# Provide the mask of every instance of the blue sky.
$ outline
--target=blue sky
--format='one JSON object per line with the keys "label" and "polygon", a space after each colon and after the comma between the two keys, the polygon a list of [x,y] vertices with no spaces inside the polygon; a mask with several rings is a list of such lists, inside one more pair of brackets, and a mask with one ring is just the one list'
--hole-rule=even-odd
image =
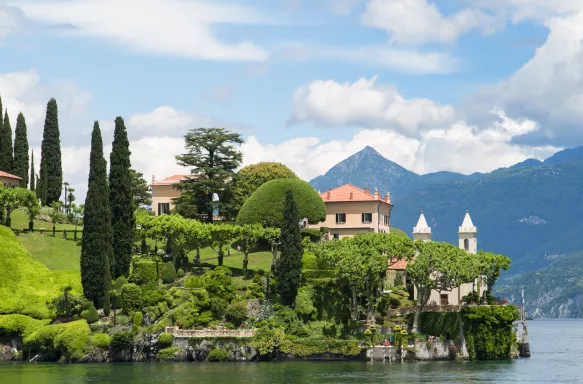
{"label": "blue sky", "polygon": [[324,172],[337,162],[368,145],[407,168],[420,173],[447,170],[462,172],[488,171],[533,157],[544,158],[566,146],[582,145],[583,70],[580,55],[583,32],[583,1],[579,0],[315,0],[116,0],[0,0],[0,95],[13,121],[21,109],[29,121],[29,139],[33,147],[39,147],[46,103],[53,96],[59,102],[65,176],[83,193],[87,175],[89,132],[95,119],[101,121],[106,146],[110,143],[114,117],[124,116],[131,140],[134,166],[148,177],[163,178],[184,171],[176,165],[173,157],[183,149],[182,137],[189,128],[214,125],[240,131],[248,141],[242,146],[246,164],[262,161],[282,161],[307,180]]}

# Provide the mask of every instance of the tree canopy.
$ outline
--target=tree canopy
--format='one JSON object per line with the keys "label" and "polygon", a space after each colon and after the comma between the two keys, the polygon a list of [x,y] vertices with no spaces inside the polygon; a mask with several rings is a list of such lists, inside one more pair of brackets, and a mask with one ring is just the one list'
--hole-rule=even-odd
{"label": "tree canopy", "polygon": [[148,182],[144,179],[143,174],[133,169],[130,169],[130,174],[134,205],[137,208],[145,206],[152,206],[152,193],[148,189]]}
{"label": "tree canopy", "polygon": [[41,202],[48,207],[53,201],[59,201],[62,192],[63,180],[63,176],[61,158],[61,148],[58,118],[58,108],[56,100],[53,98],[48,101],[41,148],[40,177]]}
{"label": "tree canopy", "polygon": [[302,263],[301,263],[303,251],[299,222],[298,209],[294,197],[293,190],[287,189],[285,196],[285,206],[283,214],[283,222],[281,228],[281,255],[276,268],[275,272],[277,279],[278,288],[283,305],[292,305],[295,301],[299,289]]}
{"label": "tree canopy", "polygon": [[29,174],[29,146],[27,136],[27,131],[26,122],[23,114],[19,112],[15,129],[14,151],[13,166],[13,174],[22,178],[21,187],[25,188],[28,186]]}
{"label": "tree canopy", "polygon": [[[13,172],[12,168],[13,164],[13,151],[12,132],[7,110],[4,115],[4,119],[2,123],[0,123],[0,170],[9,173]],[[0,102],[0,121],[2,120],[2,116],[1,101]]]}
{"label": "tree canopy", "polygon": [[307,218],[309,223],[316,224],[325,220],[326,214],[326,208],[322,199],[316,191],[306,182],[297,178],[286,178],[273,180],[266,182],[253,193],[245,202],[238,215],[236,220],[237,224],[259,224],[272,227],[281,227],[283,220],[283,214],[285,203],[286,192],[291,190],[298,209],[298,214],[300,219]]}

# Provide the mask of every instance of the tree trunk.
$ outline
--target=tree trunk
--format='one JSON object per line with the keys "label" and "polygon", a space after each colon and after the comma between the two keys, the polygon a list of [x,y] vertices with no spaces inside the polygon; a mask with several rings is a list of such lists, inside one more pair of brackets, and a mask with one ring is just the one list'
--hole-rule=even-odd
{"label": "tree trunk", "polygon": [[358,316],[357,309],[357,300],[356,291],[354,288],[352,289],[351,290],[352,295],[351,300],[352,298],[351,305],[351,314],[352,320],[356,321]]}
{"label": "tree trunk", "polygon": [[375,315],[373,305],[373,297],[372,286],[369,284],[367,284],[367,323],[374,323],[375,319]]}
{"label": "tree trunk", "polygon": [[32,232],[34,231],[34,221],[30,220],[32,221],[29,221],[29,231]]}
{"label": "tree trunk", "polygon": [[431,290],[427,288],[421,288],[417,287],[417,291],[418,297],[417,304],[415,310],[414,318],[413,322],[412,331],[414,333],[419,333],[421,316],[423,309],[427,302],[429,298]]}
{"label": "tree trunk", "polygon": [[244,276],[247,277],[248,273],[248,253],[250,252],[244,252],[243,268]]}
{"label": "tree trunk", "polygon": [[6,209],[6,226],[10,228],[11,226],[11,216],[12,208],[9,206],[7,206]]}
{"label": "tree trunk", "polygon": [[223,263],[224,255],[222,247],[220,247],[218,251],[218,266],[223,266]]}

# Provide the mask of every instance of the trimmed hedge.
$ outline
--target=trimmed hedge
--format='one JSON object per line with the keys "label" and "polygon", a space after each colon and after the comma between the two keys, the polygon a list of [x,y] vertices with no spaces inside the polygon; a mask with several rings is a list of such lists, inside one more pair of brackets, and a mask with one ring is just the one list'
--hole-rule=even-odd
{"label": "trimmed hedge", "polygon": [[224,349],[219,348],[211,350],[207,357],[207,360],[211,362],[219,362],[228,360],[229,356],[229,353]]}
{"label": "trimmed hedge", "polygon": [[459,321],[460,314],[457,312],[448,313],[432,312],[424,312],[421,316],[420,329],[421,333],[437,337],[449,334],[451,340],[457,340],[459,336]]}
{"label": "trimmed hedge", "polygon": [[50,323],[50,319],[42,320],[37,320],[25,315],[15,314],[9,315],[0,315],[0,336],[19,336],[25,338],[42,327]]}
{"label": "trimmed hedge", "polygon": [[302,270],[302,278],[305,279],[324,279],[328,278],[333,279],[337,277],[337,271],[333,270],[329,270],[309,269],[306,269]]}
{"label": "trimmed hedge", "polygon": [[173,283],[176,279],[177,274],[174,265],[171,261],[168,261],[165,265],[162,273],[162,277],[163,281],[165,284],[169,284]]}
{"label": "trimmed hedge", "polygon": [[25,338],[24,342],[26,347],[35,351],[42,350],[54,356],[63,355],[67,361],[74,361],[83,357],[88,351],[87,347],[91,331],[89,326],[85,320],[74,321],[74,322],[50,325],[44,326]]}
{"label": "trimmed hedge", "polygon": [[279,346],[280,353],[291,354],[295,356],[310,356],[319,355],[327,353],[345,356],[358,356],[362,351],[358,340],[341,340],[331,339],[309,338],[307,339],[283,340]]}
{"label": "trimmed hedge", "polygon": [[268,181],[256,190],[244,203],[236,219],[237,224],[261,224],[266,226],[281,227],[283,216],[285,196],[288,190],[292,191],[297,204],[300,218],[307,218],[310,224],[316,224],[325,220],[326,214],[326,210],[324,202],[317,192],[306,182],[302,180],[294,178],[286,178]]}
{"label": "trimmed hedge", "polygon": [[136,261],[133,265],[133,269],[132,274],[130,278],[130,282],[140,285],[144,285],[151,282],[155,282],[162,277],[162,271],[165,265],[161,263],[158,264],[158,274],[157,271],[156,262],[145,260],[141,261]]}
{"label": "trimmed hedge", "polygon": [[124,285],[121,289],[120,297],[121,305],[124,314],[130,314],[140,309],[143,301],[142,293],[140,288],[136,284],[131,283]]}

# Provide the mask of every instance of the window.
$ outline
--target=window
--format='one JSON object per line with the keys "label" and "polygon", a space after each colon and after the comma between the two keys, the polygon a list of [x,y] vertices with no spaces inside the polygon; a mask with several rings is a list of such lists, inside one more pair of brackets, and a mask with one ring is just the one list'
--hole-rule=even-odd
{"label": "window", "polygon": [[383,222],[385,226],[390,226],[390,216],[388,215],[384,215],[383,218]]}
{"label": "window", "polygon": [[158,215],[169,214],[170,212],[170,204],[168,203],[159,203],[158,206]]}
{"label": "window", "polygon": [[337,213],[336,216],[336,223],[339,224],[344,224],[346,221],[346,214],[344,213]]}
{"label": "window", "polygon": [[362,213],[362,222],[365,223],[371,223],[372,221],[372,213]]}
{"label": "window", "polygon": [[334,239],[339,240],[339,233],[334,233],[333,236]]}
{"label": "window", "polygon": [[467,251],[469,251],[469,239],[464,239],[464,249]]}
{"label": "window", "polygon": [[440,305],[449,305],[448,296],[448,294],[441,294],[440,297]]}

